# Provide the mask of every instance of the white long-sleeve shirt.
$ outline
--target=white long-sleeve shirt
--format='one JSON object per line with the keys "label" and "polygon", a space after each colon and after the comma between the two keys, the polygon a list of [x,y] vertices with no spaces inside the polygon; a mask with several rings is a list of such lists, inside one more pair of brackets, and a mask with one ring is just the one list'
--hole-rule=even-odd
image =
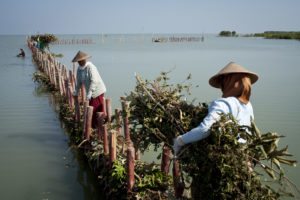
{"label": "white long-sleeve shirt", "polygon": [[[251,124],[250,120],[251,116],[254,119],[253,109],[251,103],[249,102],[245,104],[241,102],[235,97],[229,97],[225,98],[221,98],[214,101],[210,104],[207,115],[200,124],[199,126],[186,133],[182,136],[182,140],[185,144],[194,142],[205,138],[210,135],[210,128],[214,122],[216,122],[219,118],[220,120],[220,115],[217,113],[222,113],[226,114],[231,113],[238,121],[239,125],[243,125],[250,126]],[[247,142],[243,139],[241,137],[238,141],[242,143],[243,143]]]}
{"label": "white long-sleeve shirt", "polygon": [[74,95],[77,95],[78,92],[81,87],[82,83],[85,87],[86,93],[86,98],[89,99],[92,97],[95,98],[100,95],[106,92],[106,88],[102,79],[95,65],[94,65],[90,62],[86,62],[86,65],[83,67],[78,67],[77,72],[77,86]]}

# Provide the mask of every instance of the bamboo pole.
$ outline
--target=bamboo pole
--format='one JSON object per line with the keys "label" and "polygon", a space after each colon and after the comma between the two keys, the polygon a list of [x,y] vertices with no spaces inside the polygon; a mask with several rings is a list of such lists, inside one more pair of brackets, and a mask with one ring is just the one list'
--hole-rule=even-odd
{"label": "bamboo pole", "polygon": [[53,69],[51,61],[49,61],[49,71],[50,71],[49,75],[51,79],[51,84],[54,85],[53,71]]}
{"label": "bamboo pole", "polygon": [[74,88],[74,82],[73,77],[72,70],[69,70],[69,77],[70,83],[72,87],[73,90]]}
{"label": "bamboo pole", "polygon": [[122,135],[122,131],[121,122],[122,121],[121,110],[119,109],[115,109],[115,113],[116,119],[117,124],[121,126],[117,127],[117,129],[116,129],[118,133],[118,136],[121,136]]}
{"label": "bamboo pole", "polygon": [[179,164],[178,160],[174,160],[173,163],[173,171],[172,169],[173,175],[173,181],[174,185],[175,195],[177,198],[181,198],[183,194],[184,190],[184,184],[181,180],[181,173],[179,168]]}
{"label": "bamboo pole", "polygon": [[[45,60],[45,71],[47,76],[49,76],[49,71],[48,64],[49,61],[46,59]],[[49,77],[49,78],[50,78],[51,77]],[[51,81],[50,80],[50,82],[51,82]]]}
{"label": "bamboo pole", "polygon": [[67,81],[65,81],[66,83],[65,82],[66,94],[66,100],[69,106],[70,106],[70,96],[69,98],[70,94],[69,89],[69,85]]}
{"label": "bamboo pole", "polygon": [[140,150],[138,148],[135,153],[135,160],[140,160],[141,156],[140,155]]}
{"label": "bamboo pole", "polygon": [[68,71],[67,67],[64,65],[63,64],[64,71],[63,69],[64,73],[64,76],[65,80],[68,79],[68,75],[67,71]]}
{"label": "bamboo pole", "polygon": [[104,131],[103,127],[104,121],[104,113],[102,112],[97,112],[97,119],[98,125],[98,129],[97,133],[98,137],[99,140],[103,139],[104,135]]}
{"label": "bamboo pole", "polygon": [[111,169],[114,162],[116,159],[116,153],[117,147],[116,149],[117,141],[117,137],[116,139],[117,133],[117,132],[113,130],[112,129],[110,136],[110,146],[109,150],[110,160],[109,158],[110,163],[110,167]]}
{"label": "bamboo pole", "polygon": [[132,147],[128,147],[127,152],[127,192],[131,192],[133,190],[135,181],[134,173],[135,161],[135,151],[134,147],[130,146]]}
{"label": "bamboo pole", "polygon": [[53,76],[54,88],[57,89],[57,80],[56,75],[55,64],[51,64],[51,65]]}
{"label": "bamboo pole", "polygon": [[72,108],[74,108],[74,103],[73,90],[70,82],[69,84],[69,88],[68,86],[69,90],[69,94],[70,106]]}
{"label": "bamboo pole", "polygon": [[69,103],[69,94],[68,90],[70,90],[68,88],[69,82],[67,78],[65,78],[64,83],[66,95],[66,99],[67,99]]}
{"label": "bamboo pole", "polygon": [[83,131],[82,135],[83,133],[83,138],[85,138],[86,132],[87,120],[86,119],[87,107],[89,106],[89,102],[87,101],[86,100],[83,104],[84,108],[83,119]]}
{"label": "bamboo pole", "polygon": [[[127,117],[123,117],[124,131],[125,140],[128,146],[129,145],[131,144],[130,134],[130,130],[129,121]],[[124,96],[121,97],[122,102],[122,106],[123,112],[126,112],[127,111],[127,107],[126,102],[125,103],[126,97]]]}
{"label": "bamboo pole", "polygon": [[103,97],[103,106],[102,104],[103,108],[103,112],[106,119],[107,118],[107,114],[106,103],[106,99],[107,98]]}
{"label": "bamboo pole", "polygon": [[60,66],[57,66],[58,76],[58,83],[60,95],[63,96],[63,90],[62,86],[61,73]]}
{"label": "bamboo pole", "polygon": [[106,106],[106,112],[107,114],[106,119],[107,117],[107,122],[111,122],[112,111],[111,106],[111,100],[113,99],[110,98],[106,98],[108,99],[105,99],[106,104],[105,108]]}
{"label": "bamboo pole", "polygon": [[163,147],[162,157],[161,164],[161,172],[167,175],[168,173],[169,175],[169,169],[171,161],[172,150],[165,145]]}
{"label": "bamboo pole", "polygon": [[78,95],[74,97],[75,111],[75,122],[78,122],[76,123],[80,122],[80,110],[79,99]]}
{"label": "bamboo pole", "polygon": [[47,60],[47,66],[48,76],[50,80],[50,83],[53,84],[53,82],[51,74],[52,73],[51,70],[51,65],[49,60]]}
{"label": "bamboo pole", "polygon": [[[62,84],[62,91],[63,91],[63,95],[65,97],[67,96],[67,93],[65,88],[65,80],[64,80],[64,76],[63,73],[61,74],[61,84]],[[63,71],[62,71],[63,72]]]}
{"label": "bamboo pole", "polygon": [[107,160],[107,158],[109,154],[109,146],[108,139],[107,126],[105,125],[103,125],[103,137],[104,153],[104,162],[106,166]]}
{"label": "bamboo pole", "polygon": [[87,112],[86,117],[87,115],[86,131],[86,137],[84,137],[88,140],[90,139],[91,131],[92,124],[93,108],[92,106],[88,106],[87,108]]}

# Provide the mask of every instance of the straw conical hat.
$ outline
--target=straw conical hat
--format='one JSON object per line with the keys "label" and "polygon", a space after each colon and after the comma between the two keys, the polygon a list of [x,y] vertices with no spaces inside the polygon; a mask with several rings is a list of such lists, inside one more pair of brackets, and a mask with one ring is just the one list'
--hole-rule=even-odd
{"label": "straw conical hat", "polygon": [[83,52],[79,51],[78,52],[74,58],[73,58],[72,62],[77,62],[83,60],[87,60],[85,59],[91,58],[91,56]]}
{"label": "straw conical hat", "polygon": [[251,72],[247,70],[241,66],[233,62],[231,62],[225,66],[222,70],[215,75],[209,79],[209,84],[214,87],[219,88],[221,87],[220,82],[220,76],[223,75],[235,73],[244,73],[248,74],[248,75],[251,80],[251,84],[253,84],[258,80],[258,76],[256,73],[252,72]]}

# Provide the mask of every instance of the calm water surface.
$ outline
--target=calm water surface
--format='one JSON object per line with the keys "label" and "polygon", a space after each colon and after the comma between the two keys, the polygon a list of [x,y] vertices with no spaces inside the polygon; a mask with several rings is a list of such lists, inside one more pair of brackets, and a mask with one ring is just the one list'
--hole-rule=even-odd
{"label": "calm water surface", "polygon": [[[69,138],[61,127],[61,124],[55,112],[55,106],[50,95],[41,88],[32,82],[32,73],[36,70],[31,60],[31,55],[25,45],[25,36],[0,36],[0,47],[1,57],[0,66],[1,70],[0,77],[0,147],[0,199],[6,200],[33,199],[39,200],[46,199],[95,199],[99,195],[91,184],[95,182],[92,177],[91,173],[83,163],[82,158],[76,152],[68,150],[69,146]],[[15,55],[19,53],[19,48],[24,48],[27,53],[26,58],[17,58]]]}
{"label": "calm water surface", "polygon": [[[296,160],[300,161],[300,148],[298,144],[300,140],[300,107],[299,103],[300,95],[299,91],[300,79],[300,42],[291,40],[267,40],[260,38],[221,38],[214,35],[205,35],[205,42],[159,43],[151,43],[151,35],[97,35],[58,35],[59,39],[92,39],[93,44],[59,45],[51,45],[51,50],[56,53],[62,53],[65,57],[57,59],[71,69],[73,68],[71,61],[75,54],[80,50],[92,55],[91,61],[97,66],[108,89],[106,97],[112,98],[113,109],[121,107],[119,98],[134,89],[135,83],[134,73],[151,80],[158,76],[161,71],[173,70],[170,76],[174,83],[182,82],[191,72],[193,86],[192,95],[188,97],[189,101],[195,98],[200,102],[209,102],[221,95],[220,91],[209,86],[208,79],[228,63],[234,61],[259,74],[261,79],[253,86],[251,99],[254,109],[256,122],[262,132],[273,131],[287,136],[281,140],[280,146],[289,145],[289,152],[295,155]],[[1,70],[0,79],[0,143],[1,147],[0,154],[1,158],[0,173],[0,199],[90,199],[97,196],[91,186],[94,181],[87,174],[91,174],[82,163],[76,152],[68,151],[69,145],[68,137],[62,128],[52,105],[50,96],[35,85],[31,79],[32,73],[36,70],[31,61],[31,56],[25,44],[25,36],[0,36],[0,66]],[[300,174],[299,167],[293,168],[288,167],[286,171],[288,176],[300,186]],[[14,57],[19,52],[19,48],[24,48],[27,53],[26,59]],[[143,159],[148,160],[156,159],[154,153],[147,153]],[[202,35],[176,35],[189,37]],[[168,37],[173,35],[159,35],[163,37]]]}

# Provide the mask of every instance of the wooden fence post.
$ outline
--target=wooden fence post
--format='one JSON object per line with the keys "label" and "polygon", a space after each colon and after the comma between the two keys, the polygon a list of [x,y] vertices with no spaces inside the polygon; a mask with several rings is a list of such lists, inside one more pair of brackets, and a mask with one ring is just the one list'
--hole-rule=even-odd
{"label": "wooden fence post", "polygon": [[107,98],[103,97],[103,112],[106,119],[107,117],[107,112],[106,103],[106,99]]}
{"label": "wooden fence post", "polygon": [[122,135],[122,131],[121,122],[122,121],[121,110],[119,109],[115,109],[115,113],[116,119],[117,124],[121,126],[116,128],[118,129],[116,129],[118,133],[118,136],[121,136]]}
{"label": "wooden fence post", "polygon": [[116,153],[117,137],[116,139],[117,132],[113,130],[112,129],[110,136],[110,146],[109,150],[110,160],[109,159],[110,163],[110,167],[111,169],[114,162],[116,159]]}
{"label": "wooden fence post", "polygon": [[134,147],[130,146],[127,150],[127,192],[131,192],[133,190],[135,181],[134,173],[135,161],[135,151]]}
{"label": "wooden fence post", "polygon": [[111,122],[112,109],[111,108],[111,101],[112,99],[111,98],[107,98],[106,100],[105,98],[106,106],[106,112],[107,116],[106,117],[108,122]]}
{"label": "wooden fence post", "polygon": [[103,130],[103,137],[104,153],[104,163],[106,166],[107,162],[107,158],[109,154],[109,147],[108,138],[107,127],[105,124],[103,127],[104,132]]}
{"label": "wooden fence post", "polygon": [[87,111],[87,107],[89,106],[89,102],[87,101],[85,101],[83,105],[84,105],[83,121],[83,131],[82,135],[83,133],[83,138],[85,138],[86,133],[87,119],[86,121],[87,117],[86,119]]}
{"label": "wooden fence post", "polygon": [[61,73],[60,66],[57,66],[58,78],[58,84],[59,88],[60,96],[63,96],[63,90],[62,86]]}
{"label": "wooden fence post", "polygon": [[72,87],[70,83],[69,84],[68,88],[69,94],[70,107],[73,108],[74,106],[74,100]]}
{"label": "wooden fence post", "polygon": [[[131,143],[130,134],[130,130],[129,121],[127,117],[123,117],[124,130],[124,134],[125,138],[127,144],[130,145]],[[124,113],[127,109],[127,106],[125,101],[126,99],[126,97],[122,96],[121,98],[122,102],[122,107]]]}
{"label": "wooden fence post", "polygon": [[52,64],[51,67],[52,67],[53,75],[54,84],[54,88],[57,89],[57,82],[56,71],[55,64]]}
{"label": "wooden fence post", "polygon": [[93,108],[92,106],[88,106],[87,108],[87,112],[86,116],[87,116],[86,133],[86,139],[88,139],[89,141],[91,133],[92,121],[93,112]]}
{"label": "wooden fence post", "polygon": [[135,153],[135,160],[140,160],[140,150],[138,148]]}
{"label": "wooden fence post", "polygon": [[75,122],[79,123],[80,121],[80,110],[79,99],[78,95],[74,97],[75,109]]}
{"label": "wooden fence post", "polygon": [[176,197],[178,198],[182,197],[184,191],[184,187],[185,187],[183,182],[181,180],[181,175],[179,167],[179,163],[178,160],[174,160],[173,163],[173,179],[175,194]]}
{"label": "wooden fence post", "polygon": [[66,98],[69,104],[69,88],[68,87],[69,83],[67,77],[64,81],[64,83],[66,94]]}
{"label": "wooden fence post", "polygon": [[172,153],[171,149],[166,146],[165,144],[163,147],[162,157],[161,164],[161,172],[167,175],[168,173],[169,175],[169,169],[171,161],[171,157]]}
{"label": "wooden fence post", "polygon": [[75,90],[75,79],[72,69],[71,71],[70,69],[69,74],[71,85],[73,90]]}
{"label": "wooden fence post", "polygon": [[51,76],[52,72],[51,67],[51,64],[49,60],[47,62],[47,70],[48,68],[47,72],[48,70],[48,76],[51,84],[53,84],[52,74]]}
{"label": "wooden fence post", "polygon": [[98,128],[98,133],[97,131],[98,138],[99,140],[103,139],[104,135],[104,131],[103,126],[104,122],[104,118],[103,114],[104,116],[103,112],[97,112],[97,116]]}

